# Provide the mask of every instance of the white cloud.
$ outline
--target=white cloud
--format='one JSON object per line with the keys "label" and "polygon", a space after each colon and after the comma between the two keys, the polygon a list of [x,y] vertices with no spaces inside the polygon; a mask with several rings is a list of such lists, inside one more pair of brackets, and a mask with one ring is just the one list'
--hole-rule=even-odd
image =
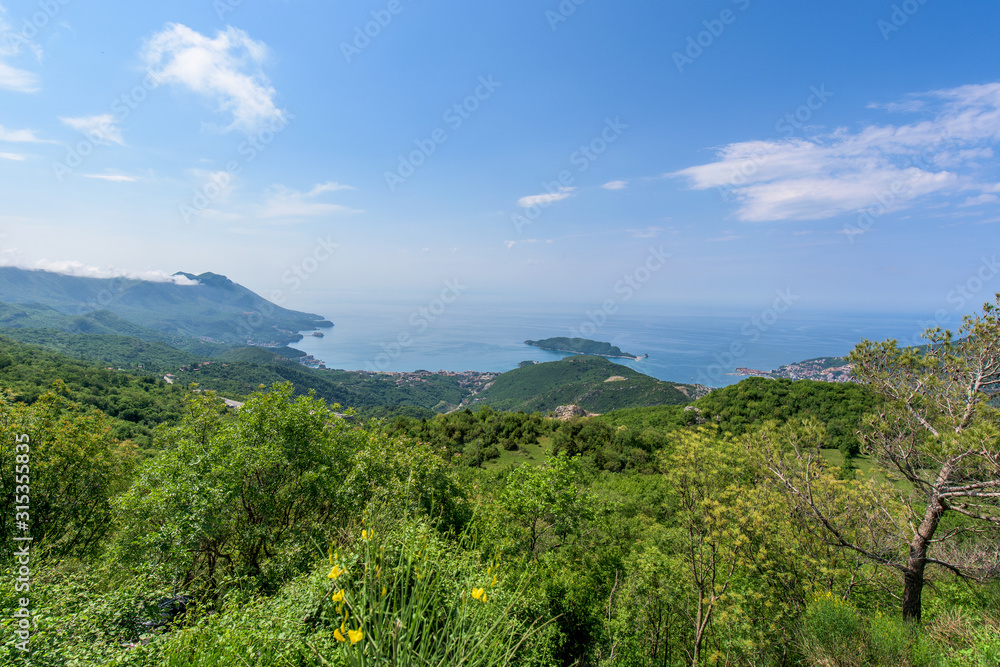
{"label": "white cloud", "polygon": [[[526,239],[519,241],[504,241],[505,245],[508,250],[513,248],[516,244],[526,244],[537,243],[540,241],[537,239]],[[551,240],[546,242],[551,243]]]}
{"label": "white cloud", "polygon": [[312,197],[327,192],[331,192],[345,190],[355,190],[355,188],[351,186],[342,184],[335,182],[328,182],[315,185],[306,195]]}
{"label": "white cloud", "polygon": [[322,194],[336,190],[353,189],[349,187],[333,183],[326,183],[314,186],[307,192],[300,192],[281,186],[276,186],[272,189],[267,198],[258,208],[257,215],[262,218],[270,219],[277,218],[297,218],[356,213],[361,212],[341,205],[324,202],[315,200]]}
{"label": "white cloud", "polygon": [[188,286],[201,284],[182,275],[175,276],[165,272],[156,270],[138,271],[108,267],[104,268],[86,265],[81,262],[72,260],[58,261],[43,259],[37,261],[33,264],[28,264],[23,261],[9,258],[0,258],[0,265],[7,266],[15,266],[19,268],[44,271],[79,277],[94,278],[124,278],[154,282],[171,283]]}
{"label": "white cloud", "polygon": [[844,129],[809,137],[733,143],[718,150],[718,161],[681,170],[666,176],[684,177],[692,189],[720,188],[737,202],[737,217],[746,221],[822,219],[878,205],[887,210],[901,210],[914,206],[919,199],[931,194],[954,195],[970,190],[988,190],[981,182],[982,161],[992,157],[992,145],[1000,139],[1000,82],[930,92],[906,102],[885,107],[892,111],[932,113],[931,118],[904,125],[867,126],[855,132]]}
{"label": "white cloud", "polygon": [[28,129],[16,130],[8,130],[0,125],[0,141],[15,143],[55,143],[55,142],[38,138],[33,131]]}
{"label": "white cloud", "polygon": [[993,204],[1000,203],[1000,197],[994,194],[984,193],[975,197],[971,197],[959,205],[964,207],[975,206],[985,204]]}
{"label": "white cloud", "polygon": [[286,113],[275,105],[276,92],[260,68],[268,57],[268,48],[263,42],[255,41],[244,31],[228,26],[225,31],[217,31],[213,40],[181,24],[171,23],[162,31],[152,36],[145,44],[141,54],[151,75],[160,83],[174,84],[190,90],[212,101],[219,113],[230,115],[232,120],[227,129],[236,129],[249,133],[256,131],[267,121],[283,121]]}
{"label": "white cloud", "polygon": [[12,153],[0,152],[0,159],[4,159],[16,161],[21,161],[25,160],[26,155]]}
{"label": "white cloud", "polygon": [[575,189],[571,187],[562,187],[559,192],[552,192],[544,194],[535,195],[522,197],[517,201],[518,205],[525,208],[529,208],[537,205],[542,206],[546,206],[558,201],[568,198]]}
{"label": "white cloud", "polygon": [[116,126],[114,117],[111,113],[91,116],[59,119],[66,125],[84,134],[98,143],[108,144],[112,142],[121,145],[125,145],[120,129]]}
{"label": "white cloud", "polygon": [[135,182],[141,180],[137,177],[117,173],[109,172],[108,173],[96,174],[98,173],[90,174],[83,174],[84,177],[88,178],[104,180],[114,182]]}
{"label": "white cloud", "polygon": [[1,61],[0,62],[0,87],[18,92],[24,92],[28,93],[37,92],[40,88],[37,75],[11,66]]}
{"label": "white cloud", "polygon": [[628,231],[633,238],[655,238],[664,230],[659,227],[652,226],[644,229],[645,230],[629,229]]}
{"label": "white cloud", "polygon": [[603,184],[601,187],[608,190],[620,190],[624,189],[628,187],[628,182],[620,180],[616,180]]}

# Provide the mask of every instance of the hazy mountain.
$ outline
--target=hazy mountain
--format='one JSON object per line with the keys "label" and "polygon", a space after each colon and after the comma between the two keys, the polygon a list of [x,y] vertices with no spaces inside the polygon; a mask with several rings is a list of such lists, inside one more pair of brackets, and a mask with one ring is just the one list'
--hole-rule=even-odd
{"label": "hazy mountain", "polygon": [[[135,325],[174,337],[181,336],[226,343],[278,344],[300,340],[297,331],[333,326],[319,315],[290,310],[276,305],[222,275],[211,273],[198,274],[180,273],[190,284],[145,281],[127,278],[89,278],[10,267],[0,267],[0,303],[46,306],[64,315],[81,316],[106,311]],[[16,313],[9,313],[7,326],[49,327],[69,331],[64,324],[17,322]],[[113,331],[100,330],[93,333],[117,333],[150,339],[117,323]],[[37,308],[26,308],[24,315],[52,319],[53,315]]]}

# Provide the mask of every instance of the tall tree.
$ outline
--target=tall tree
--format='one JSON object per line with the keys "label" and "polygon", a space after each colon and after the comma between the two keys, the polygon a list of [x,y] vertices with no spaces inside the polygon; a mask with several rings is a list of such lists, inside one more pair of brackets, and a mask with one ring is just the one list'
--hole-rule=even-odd
{"label": "tall tree", "polygon": [[982,580],[1000,575],[1000,557],[995,539],[1000,535],[1000,416],[993,404],[1000,387],[1000,294],[996,305],[986,304],[980,314],[966,317],[957,335],[934,328],[925,332],[926,346],[900,349],[895,340],[880,342],[862,341],[850,355],[856,379],[882,397],[877,410],[863,421],[860,433],[866,452],[890,474],[903,480],[896,488],[899,505],[875,491],[877,485],[858,485],[852,489],[829,482],[809,447],[785,438],[784,457],[775,451],[783,448],[765,446],[767,465],[799,505],[836,545],[855,550],[873,561],[897,569],[903,577],[902,617],[919,621],[927,566],[937,566],[966,578]]}

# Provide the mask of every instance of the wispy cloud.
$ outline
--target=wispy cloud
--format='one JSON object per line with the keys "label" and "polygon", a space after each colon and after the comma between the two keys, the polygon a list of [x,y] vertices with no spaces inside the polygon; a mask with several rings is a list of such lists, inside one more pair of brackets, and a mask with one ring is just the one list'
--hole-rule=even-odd
{"label": "wispy cloud", "polygon": [[125,175],[123,174],[111,172],[105,173],[82,174],[84,177],[89,178],[109,181],[112,182],[135,182],[141,179],[138,177]]}
{"label": "wispy cloud", "polygon": [[1000,203],[1000,197],[994,194],[984,193],[977,196],[969,198],[959,206],[965,207],[976,206],[986,204],[995,204]]}
{"label": "wispy cloud", "polygon": [[20,92],[31,93],[40,90],[39,77],[35,74],[8,64],[5,59],[19,55],[23,47],[27,47],[34,51],[37,57],[41,57],[41,51],[36,45],[19,33],[15,32],[11,26],[4,20],[5,10],[0,4],[0,88]]}
{"label": "wispy cloud", "polygon": [[145,44],[141,55],[150,73],[158,82],[176,85],[190,90],[210,100],[216,106],[215,111],[231,116],[231,122],[226,129],[235,129],[250,133],[257,131],[265,122],[283,119],[286,113],[275,105],[276,92],[261,69],[268,56],[268,47],[262,42],[254,40],[244,31],[228,26],[225,31],[217,31],[213,39],[180,24],[171,23],[162,31],[152,36]]}
{"label": "wispy cloud", "polygon": [[628,182],[621,180],[616,180],[603,184],[601,187],[608,190],[620,190],[624,189],[628,187]]}
{"label": "wispy cloud", "polygon": [[64,118],[60,119],[64,124],[86,135],[96,142],[105,144],[114,143],[124,146],[124,141],[120,130],[116,125],[115,117],[111,114],[102,114],[93,116]]}
{"label": "wispy cloud", "polygon": [[361,212],[341,205],[316,200],[325,193],[354,188],[330,182],[322,184],[318,184],[306,192],[301,192],[282,186],[275,186],[270,192],[266,199],[258,208],[257,215],[262,218],[268,219],[281,218],[299,218],[356,213]]}
{"label": "wispy cloud", "polygon": [[[513,248],[516,244],[529,244],[538,243],[540,239],[523,239],[525,240],[515,241],[510,240],[503,242],[508,250]],[[549,243],[552,241],[546,241]]]}
{"label": "wispy cloud", "polygon": [[335,182],[328,182],[315,185],[307,194],[307,196],[312,197],[317,196],[324,193],[345,190],[356,190],[353,186],[346,185]]}
{"label": "wispy cloud", "polygon": [[660,227],[651,226],[642,230],[636,229],[629,229],[628,231],[633,238],[655,238],[664,230]]}
{"label": "wispy cloud", "polygon": [[560,191],[543,194],[527,196],[520,198],[517,202],[519,206],[526,208],[538,205],[543,206],[559,201],[563,200],[571,196],[575,188],[571,187],[562,187]]}
{"label": "wispy cloud", "polygon": [[[730,144],[718,150],[718,161],[666,174],[687,179],[691,189],[722,188],[738,202],[737,216],[743,221],[808,220],[823,219],[870,206],[887,199],[886,210],[902,210],[915,206],[919,199],[932,194],[970,196],[968,191],[988,191],[990,186],[984,184],[983,163],[992,155],[992,147],[1000,138],[1000,82],[938,91],[912,96],[902,103],[883,107],[894,112],[923,113],[930,118],[903,125],[867,126],[856,132],[843,129],[807,137],[768,141],[749,141]],[[987,176],[985,182],[996,181]]]}
{"label": "wispy cloud", "polygon": [[44,140],[36,136],[33,130],[28,129],[14,130],[8,130],[0,125],[0,141],[14,143],[55,143],[54,141]]}
{"label": "wispy cloud", "polygon": [[0,159],[5,159],[15,161],[21,161],[25,160],[26,156],[22,154],[16,154],[12,153],[0,152]]}

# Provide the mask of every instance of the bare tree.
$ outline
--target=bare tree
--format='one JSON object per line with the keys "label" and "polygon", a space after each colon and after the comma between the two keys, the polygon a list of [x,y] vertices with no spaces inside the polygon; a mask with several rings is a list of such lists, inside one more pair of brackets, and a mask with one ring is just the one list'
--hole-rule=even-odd
{"label": "bare tree", "polygon": [[763,432],[758,438],[767,467],[830,543],[858,552],[870,560],[897,569],[903,576],[902,612],[905,619],[920,620],[926,566],[938,566],[966,578],[982,580],[1000,575],[1000,557],[997,540],[1000,533],[1000,416],[993,404],[1000,390],[1000,294],[996,305],[986,304],[981,314],[966,317],[956,336],[936,328],[925,332],[926,346],[900,349],[894,340],[882,342],[862,341],[849,356],[856,379],[884,398],[877,412],[864,421],[860,433],[866,452],[889,474],[910,483],[896,485],[897,504],[884,493],[885,485],[835,483],[809,446],[786,435],[780,444]]}

